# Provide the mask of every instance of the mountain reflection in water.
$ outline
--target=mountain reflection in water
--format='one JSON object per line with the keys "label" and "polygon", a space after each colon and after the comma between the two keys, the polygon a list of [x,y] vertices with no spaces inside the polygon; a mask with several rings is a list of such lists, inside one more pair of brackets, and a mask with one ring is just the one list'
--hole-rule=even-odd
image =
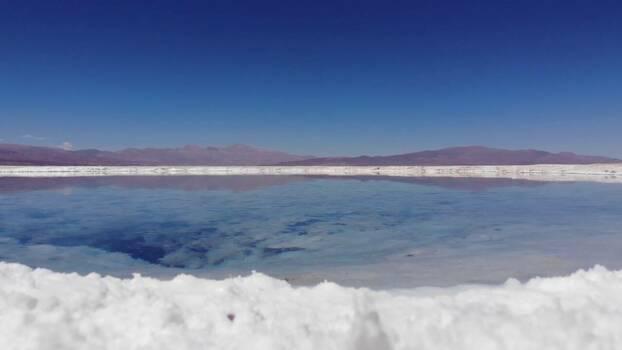
{"label": "mountain reflection in water", "polygon": [[412,286],[417,285],[443,285],[468,282],[498,282],[510,277],[528,277],[539,274],[561,274],[598,263],[616,269],[622,262],[619,252],[622,247],[622,186],[612,184],[535,182],[526,180],[457,178],[271,176],[129,176],[125,177],[39,178],[0,178],[0,259],[63,271],[96,272],[122,276],[135,272],[158,276],[169,276],[180,272],[212,276],[256,270],[287,278],[297,283],[316,282],[326,278],[352,285]]}
{"label": "mountain reflection in water", "polygon": [[94,188],[111,186],[132,189],[170,189],[186,191],[211,191],[226,190],[236,192],[244,192],[292,183],[322,179],[323,180],[356,180],[364,182],[373,181],[385,181],[428,186],[436,186],[441,188],[472,191],[483,191],[496,188],[515,186],[544,186],[546,182],[517,179],[493,178],[443,178],[372,176],[300,176],[274,175],[268,176],[248,175],[232,175],[230,176],[123,176],[24,178],[10,177],[0,178],[0,193],[10,193],[49,190],[60,191],[75,188]]}

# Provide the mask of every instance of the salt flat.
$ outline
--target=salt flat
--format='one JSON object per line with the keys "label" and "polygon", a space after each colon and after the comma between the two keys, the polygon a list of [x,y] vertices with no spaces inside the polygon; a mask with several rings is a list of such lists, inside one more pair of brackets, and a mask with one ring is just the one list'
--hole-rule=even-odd
{"label": "salt flat", "polygon": [[366,289],[345,288],[332,283],[323,283],[311,288],[293,287],[283,281],[259,274],[216,281],[181,275],[168,282],[135,275],[132,279],[120,279],[96,275],[61,274],[41,269],[33,270],[23,265],[0,263],[0,331],[0,347],[6,349],[351,349],[617,349],[622,342],[622,271],[610,271],[602,267],[579,271],[569,276],[552,278],[535,278],[525,283],[512,280],[498,286],[464,286],[446,289],[421,289],[377,292]]}
{"label": "salt flat", "polygon": [[0,166],[0,177],[73,177],[96,176],[143,176],[196,175],[211,176],[234,175],[311,175],[334,176],[388,176],[411,177],[471,177],[524,179],[542,181],[582,181],[605,182],[622,182],[622,164],[557,165],[551,164],[519,165],[453,166]]}

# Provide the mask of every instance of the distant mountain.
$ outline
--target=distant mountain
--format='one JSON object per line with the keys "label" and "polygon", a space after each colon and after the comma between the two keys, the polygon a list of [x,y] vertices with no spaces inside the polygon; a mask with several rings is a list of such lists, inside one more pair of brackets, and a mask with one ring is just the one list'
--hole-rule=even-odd
{"label": "distant mountain", "polygon": [[328,158],[316,158],[281,163],[281,165],[315,165],[336,166],[340,165],[359,166],[415,165],[427,165],[431,166],[440,165],[523,165],[546,164],[584,164],[607,163],[621,163],[622,160],[604,157],[578,155],[570,152],[554,153],[537,150],[511,150],[497,149],[479,146],[469,146],[465,147],[457,147],[387,156],[368,156]]}
{"label": "distant mountain", "polygon": [[148,148],[142,149],[132,148],[119,151],[83,150],[69,151],[55,148],[8,144],[0,144],[0,165],[136,165],[261,165],[303,160],[312,157],[292,155],[283,152],[260,149],[244,145],[235,145],[224,147],[205,147],[190,145],[179,148]]}
{"label": "distant mountain", "polygon": [[83,150],[69,151],[58,148],[43,147],[9,144],[0,144],[0,165],[172,165],[340,165],[365,166],[396,165],[511,165],[620,163],[622,160],[604,157],[579,155],[567,152],[553,153],[536,150],[505,150],[478,146],[458,147],[388,156],[372,156],[325,158],[315,158],[308,156],[299,156],[277,151],[265,150],[243,145],[235,145],[224,147],[206,147],[190,145],[179,148],[132,148],[119,151]]}
{"label": "distant mountain", "polygon": [[114,152],[114,158],[124,162],[136,162],[142,164],[171,165],[262,165],[293,161],[303,160],[313,158],[309,156],[304,156],[294,155],[283,152],[270,150],[266,150],[244,145],[238,144],[220,148],[216,147],[203,147],[195,145],[188,145],[181,148],[161,149],[155,148],[135,149],[135,148]]}

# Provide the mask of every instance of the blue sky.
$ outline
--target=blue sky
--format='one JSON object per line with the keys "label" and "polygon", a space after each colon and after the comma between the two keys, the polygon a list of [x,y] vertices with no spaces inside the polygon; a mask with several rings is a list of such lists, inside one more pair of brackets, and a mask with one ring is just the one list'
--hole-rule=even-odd
{"label": "blue sky", "polygon": [[622,156],[622,4],[616,1],[336,1],[157,1],[86,1],[82,0],[40,1],[25,0],[0,2],[0,124],[0,138],[5,142],[50,145],[70,143],[77,148],[167,147],[188,144],[217,145],[242,143],[314,155],[388,154],[449,146],[478,144],[509,148],[531,148]]}

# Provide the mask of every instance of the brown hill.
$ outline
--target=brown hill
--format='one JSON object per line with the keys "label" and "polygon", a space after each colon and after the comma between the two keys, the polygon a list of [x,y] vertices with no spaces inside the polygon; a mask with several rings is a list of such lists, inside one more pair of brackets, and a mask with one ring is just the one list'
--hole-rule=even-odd
{"label": "brown hill", "polygon": [[224,147],[204,147],[191,145],[180,148],[150,148],[140,149],[134,148],[117,151],[86,150],[68,151],[55,148],[8,144],[0,144],[0,165],[260,165],[307,159],[311,157],[293,155],[282,152],[260,149],[243,145],[236,145]]}
{"label": "brown hill", "polygon": [[316,158],[283,163],[280,165],[290,165],[361,166],[415,165],[512,165],[555,164],[584,164],[607,163],[620,163],[622,160],[604,157],[579,155],[570,152],[554,153],[537,150],[511,150],[497,149],[479,146],[468,146],[466,147],[457,147],[387,156],[369,156],[330,158]]}

